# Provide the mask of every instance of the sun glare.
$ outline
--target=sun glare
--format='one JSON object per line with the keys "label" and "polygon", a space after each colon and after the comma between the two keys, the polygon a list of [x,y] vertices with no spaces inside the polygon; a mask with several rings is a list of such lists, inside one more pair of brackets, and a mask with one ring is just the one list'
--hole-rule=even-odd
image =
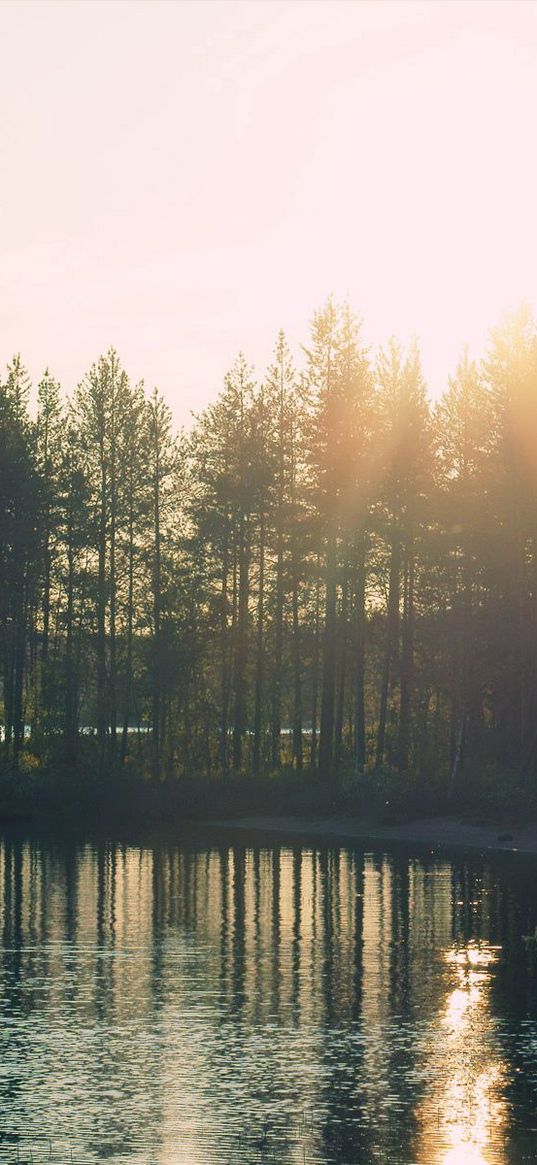
{"label": "sun glare", "polygon": [[421,1114],[424,1131],[422,1145],[424,1154],[419,1158],[438,1165],[490,1165],[502,1137],[507,1115],[503,1092],[507,1072],[500,1051],[496,1046],[490,1019],[488,999],[493,968],[499,957],[499,947],[471,942],[464,947],[455,946],[446,951],[445,960],[450,970],[451,985],[440,1016],[443,1036],[435,1046],[433,1076],[435,1087]]}

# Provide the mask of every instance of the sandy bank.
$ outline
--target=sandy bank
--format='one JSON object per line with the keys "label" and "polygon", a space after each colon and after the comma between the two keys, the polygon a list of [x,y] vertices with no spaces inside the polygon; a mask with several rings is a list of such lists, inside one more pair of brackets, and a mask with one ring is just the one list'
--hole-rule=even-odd
{"label": "sandy bank", "polygon": [[380,824],[372,820],[362,820],[340,817],[307,819],[284,816],[260,816],[209,822],[214,827],[231,829],[235,831],[296,837],[306,835],[310,838],[352,840],[369,843],[382,842],[402,844],[415,844],[432,848],[461,849],[528,854],[537,854],[537,822],[523,826],[502,826],[469,824],[448,818],[417,819],[391,825]]}

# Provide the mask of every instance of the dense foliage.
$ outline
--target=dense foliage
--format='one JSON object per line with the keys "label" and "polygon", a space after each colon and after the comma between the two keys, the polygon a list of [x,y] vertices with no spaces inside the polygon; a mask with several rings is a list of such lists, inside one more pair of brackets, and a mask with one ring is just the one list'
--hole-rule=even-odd
{"label": "dense foliage", "polygon": [[529,779],[537,765],[537,335],[530,313],[522,310],[491,334],[488,354],[479,366],[464,352],[439,404],[430,406],[415,343],[405,350],[393,339],[375,356],[363,346],[360,323],[349,308],[330,301],[316,314],[298,373],[282,332],[277,338],[272,365],[259,383],[240,354],[217,399],[197,418],[191,432],[174,437],[169,409],[158,393],[131,384],[114,350],[97,361],[68,402],[47,371],[38,387],[37,412],[30,416],[28,376],[17,356],[0,387],[0,652],[4,769],[28,768],[51,756],[75,762],[80,751],[91,749],[95,772],[103,778],[126,767],[159,781],[192,772],[213,776],[311,767],[330,780],[374,768],[441,780],[449,790],[479,766],[496,764]]}

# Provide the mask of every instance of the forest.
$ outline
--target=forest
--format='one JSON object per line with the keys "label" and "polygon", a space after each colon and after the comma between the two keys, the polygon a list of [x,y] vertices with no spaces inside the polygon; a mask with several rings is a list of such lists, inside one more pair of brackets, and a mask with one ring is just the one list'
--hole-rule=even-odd
{"label": "forest", "polygon": [[404,348],[395,338],[375,353],[363,341],[363,324],[349,305],[329,299],[312,319],[310,334],[295,357],[280,331],[267,373],[258,379],[242,353],[226,376],[220,393],[187,430],[175,434],[170,410],[159,392],[131,382],[113,348],[98,359],[69,398],[47,369],[32,400],[30,380],[19,355],[11,361],[0,385],[0,774],[36,774],[50,766],[88,764],[97,783],[125,771],[150,783],[190,778],[251,780],[283,770],[338,784],[386,773],[402,786],[435,784],[453,796],[468,783],[503,771],[530,789],[537,769],[537,329],[529,309],[520,308],[491,331],[487,350],[478,363],[464,349],[439,401],[430,402],[416,341]]}

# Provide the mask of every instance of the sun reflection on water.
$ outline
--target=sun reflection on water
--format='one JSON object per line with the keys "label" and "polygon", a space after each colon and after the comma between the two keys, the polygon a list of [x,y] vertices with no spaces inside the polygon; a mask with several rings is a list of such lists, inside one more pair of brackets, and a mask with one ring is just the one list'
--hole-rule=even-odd
{"label": "sun reflection on water", "polygon": [[464,947],[454,946],[444,953],[451,986],[440,1012],[440,1026],[432,1054],[434,1082],[432,1092],[418,1114],[422,1128],[420,1161],[434,1162],[438,1165],[491,1165],[502,1160],[501,1146],[507,1115],[505,1099],[506,1067],[496,1042],[489,1004],[489,995],[494,967],[499,957],[499,948],[486,944],[471,942]]}

